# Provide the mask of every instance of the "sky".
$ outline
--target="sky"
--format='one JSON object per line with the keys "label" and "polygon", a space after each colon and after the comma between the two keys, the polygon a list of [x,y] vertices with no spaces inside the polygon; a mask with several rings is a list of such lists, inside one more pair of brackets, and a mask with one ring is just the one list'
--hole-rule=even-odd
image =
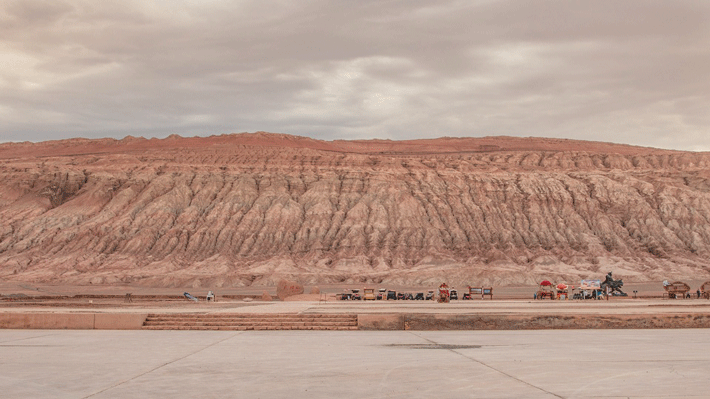
{"label": "sky", "polygon": [[376,138],[398,140],[439,137],[530,136],[592,140],[690,151],[710,151],[710,0],[576,0],[352,1],[264,1],[176,0],[169,1],[95,0],[3,0],[0,4],[0,142],[135,136],[151,137],[194,136],[261,131],[307,136],[324,140]]}

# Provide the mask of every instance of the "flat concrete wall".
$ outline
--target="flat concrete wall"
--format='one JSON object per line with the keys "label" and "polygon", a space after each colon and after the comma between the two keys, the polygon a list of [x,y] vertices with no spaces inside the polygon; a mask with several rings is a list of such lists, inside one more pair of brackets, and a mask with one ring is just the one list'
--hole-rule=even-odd
{"label": "flat concrete wall", "polygon": [[405,314],[358,314],[358,328],[361,330],[405,330]]}
{"label": "flat concrete wall", "polygon": [[102,313],[0,313],[0,329],[103,329],[107,330],[140,329],[146,318],[147,314],[124,314]]}
{"label": "flat concrete wall", "polygon": [[147,314],[132,314],[128,313],[124,314],[96,313],[95,316],[95,320],[94,329],[111,330],[131,330],[140,329],[146,320]]}

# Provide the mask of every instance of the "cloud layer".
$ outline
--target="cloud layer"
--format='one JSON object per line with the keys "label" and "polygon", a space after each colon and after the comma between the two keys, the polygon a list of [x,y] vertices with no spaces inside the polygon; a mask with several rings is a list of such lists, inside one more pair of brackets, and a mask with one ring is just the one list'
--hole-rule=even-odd
{"label": "cloud layer", "polygon": [[710,120],[710,2],[698,1],[477,1],[405,2],[357,1],[182,1],[148,3],[141,1],[51,1],[17,0],[0,4],[0,141],[45,140],[72,137],[203,135],[262,130],[330,139],[382,138],[401,139],[445,136],[481,136],[498,135],[563,137],[689,150],[710,150],[707,139]]}

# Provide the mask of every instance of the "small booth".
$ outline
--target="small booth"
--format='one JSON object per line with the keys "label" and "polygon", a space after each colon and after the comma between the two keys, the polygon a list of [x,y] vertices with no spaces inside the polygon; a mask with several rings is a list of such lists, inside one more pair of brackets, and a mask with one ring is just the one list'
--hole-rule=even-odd
{"label": "small booth", "polygon": [[569,290],[573,290],[575,288],[572,286],[570,286],[564,283],[561,283],[556,286],[557,295],[556,296],[558,300],[564,300],[569,299],[569,293],[568,295]]}
{"label": "small booth", "polygon": [[544,280],[539,284],[539,288],[535,295],[535,299],[545,299],[550,298],[548,299],[554,300],[556,296],[556,293],[553,285],[549,280]]}
{"label": "small booth", "polygon": [[681,299],[685,298],[687,294],[690,290],[690,286],[683,282],[677,281],[669,284],[667,280],[663,282],[663,287],[665,291],[663,295],[664,298],[672,299],[681,298]]}
{"label": "small booth", "polygon": [[574,295],[572,299],[600,299],[603,295],[601,288],[601,280],[581,280],[580,287],[579,286],[580,292]]}
{"label": "small booth", "polygon": [[710,299],[710,281],[707,281],[700,287],[701,297],[706,299]]}
{"label": "small booth", "polygon": [[449,288],[447,284],[446,283],[442,283],[439,287],[438,289],[438,293],[437,302],[442,303],[449,303],[450,301],[449,292]]}

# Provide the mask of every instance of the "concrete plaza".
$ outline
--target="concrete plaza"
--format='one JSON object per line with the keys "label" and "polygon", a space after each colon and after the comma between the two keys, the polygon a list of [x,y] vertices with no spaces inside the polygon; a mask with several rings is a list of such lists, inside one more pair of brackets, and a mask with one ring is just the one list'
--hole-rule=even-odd
{"label": "concrete plaza", "polygon": [[131,398],[140,397],[179,398],[549,398],[614,397],[622,398],[687,397],[707,398],[710,393],[710,329],[663,329],[656,330],[422,331],[362,331],[340,332],[251,331],[243,332],[51,330],[0,330],[0,397],[51,398]]}

